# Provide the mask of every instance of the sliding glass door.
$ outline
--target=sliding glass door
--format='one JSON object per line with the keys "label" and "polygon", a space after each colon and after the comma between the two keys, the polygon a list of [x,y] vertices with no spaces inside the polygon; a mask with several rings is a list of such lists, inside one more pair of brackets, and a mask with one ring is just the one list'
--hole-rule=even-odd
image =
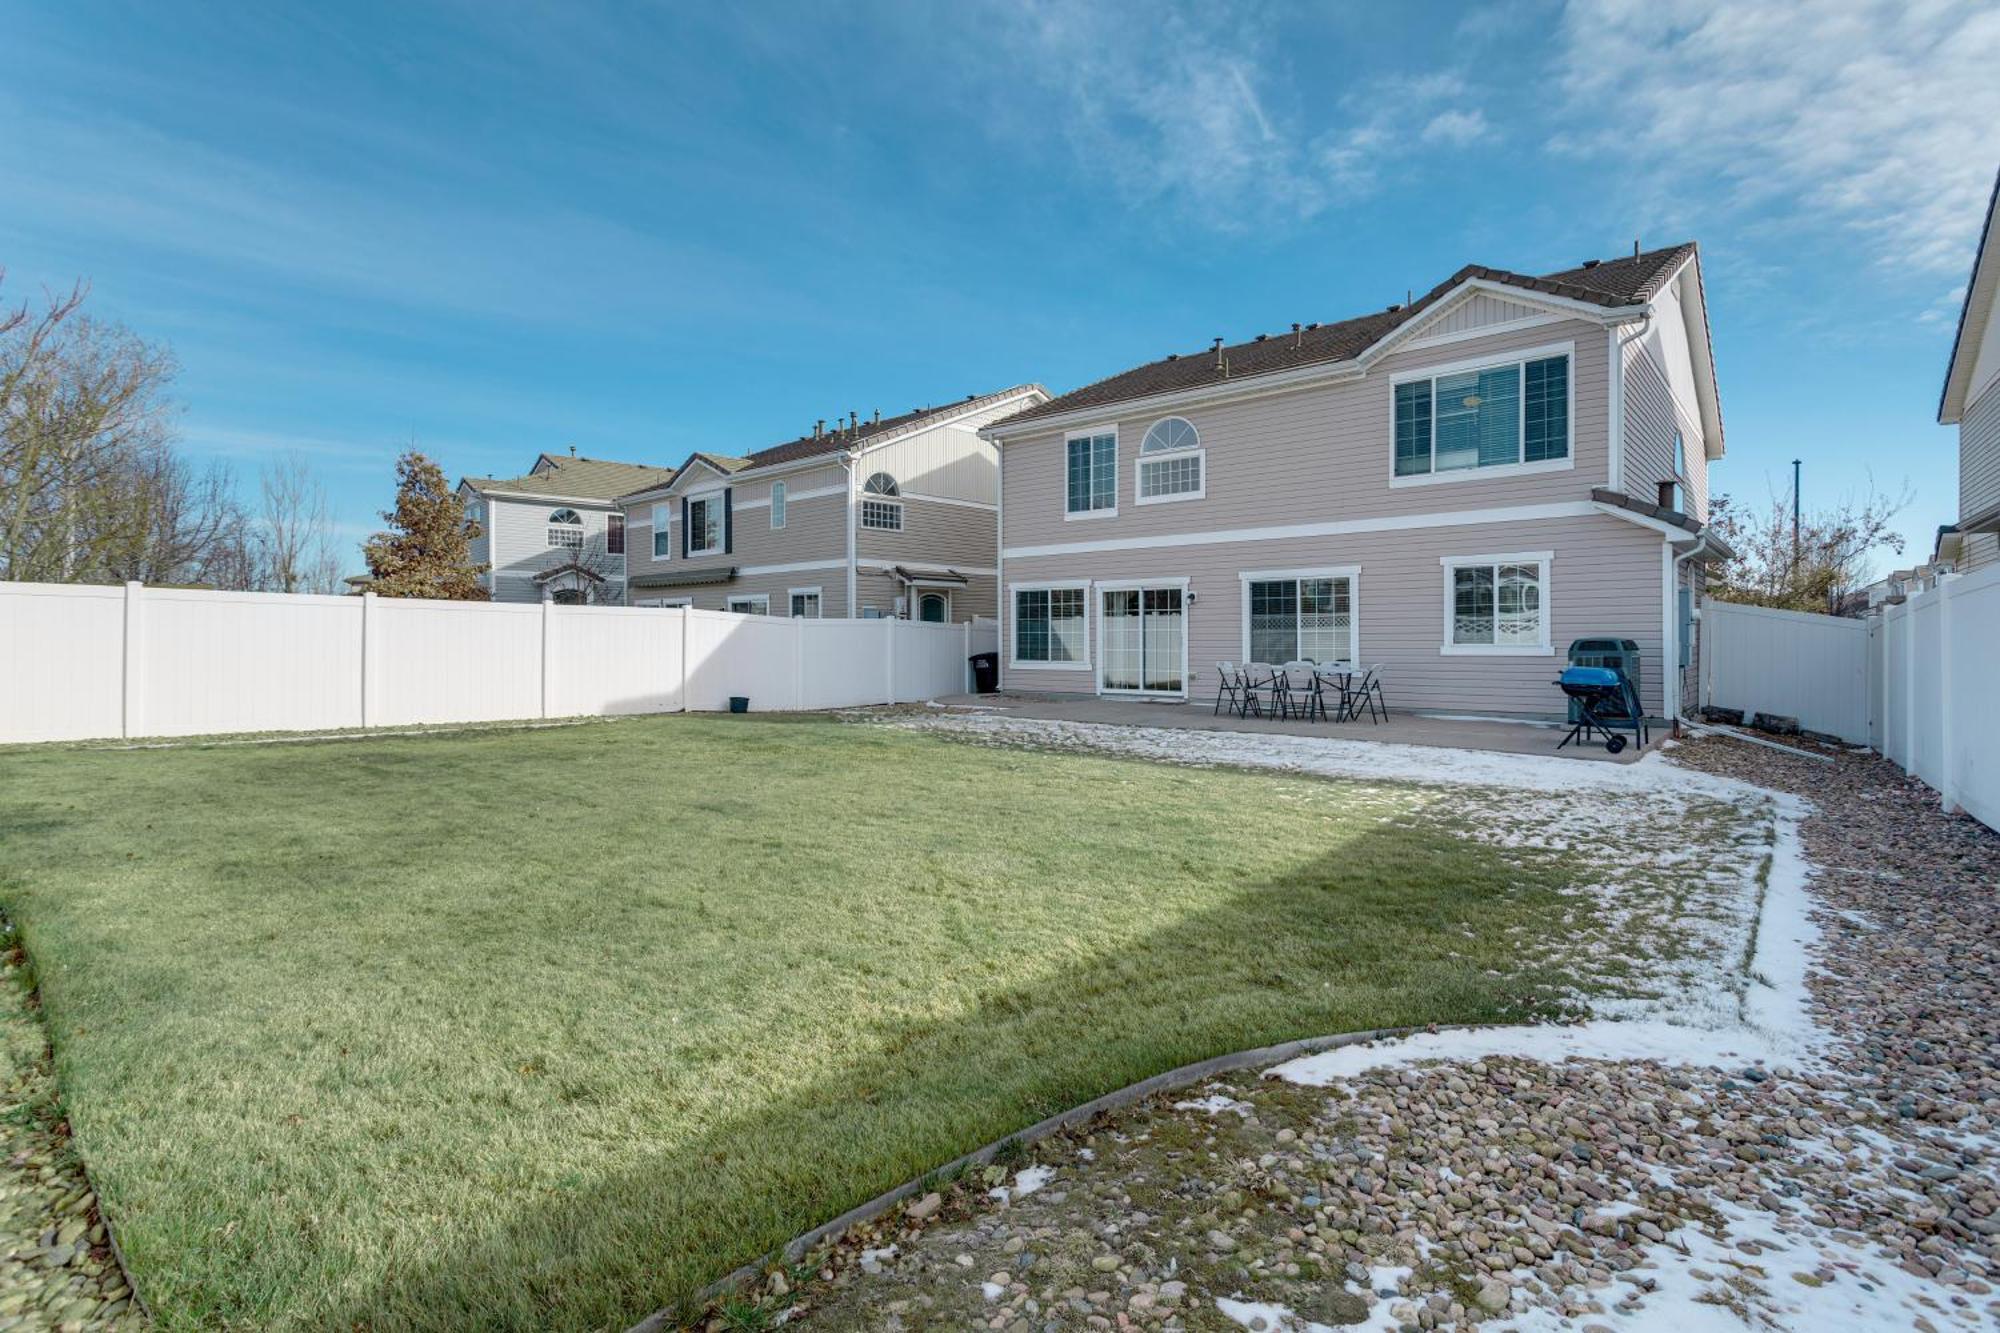
{"label": "sliding glass door", "polygon": [[1185,694],[1186,635],[1183,587],[1176,585],[1104,589],[1100,593],[1100,689],[1107,693]]}

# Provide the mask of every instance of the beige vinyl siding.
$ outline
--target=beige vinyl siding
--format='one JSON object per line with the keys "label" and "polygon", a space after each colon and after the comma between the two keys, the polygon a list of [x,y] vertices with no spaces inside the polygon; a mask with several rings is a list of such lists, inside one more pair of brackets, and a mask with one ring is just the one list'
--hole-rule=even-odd
{"label": "beige vinyl siding", "polygon": [[686,599],[695,609],[724,611],[731,596],[764,595],[769,598],[770,614],[781,617],[789,614],[789,589],[819,587],[822,595],[821,618],[842,618],[847,615],[845,564],[837,568],[771,573],[745,573],[729,583],[688,588],[634,588],[631,593],[632,602]]}
{"label": "beige vinyl siding", "polygon": [[861,560],[878,560],[901,564],[994,570],[997,557],[997,512],[992,508],[907,498],[902,501],[903,523],[902,531],[857,527],[857,554]]}
{"label": "beige vinyl siding", "polygon": [[1958,573],[1968,573],[2000,562],[2000,535],[1993,532],[1963,534],[1961,538],[1960,554],[1956,567]]}
{"label": "beige vinyl siding", "polygon": [[[683,559],[680,532],[683,496],[679,493],[629,502],[626,508],[629,569],[633,576],[714,567],[780,565],[846,559],[846,480],[843,468],[833,464],[732,484],[732,550]],[[668,559],[654,560],[652,509],[657,503],[668,507],[672,542]],[[772,481],[783,480],[787,487],[786,526],[772,530],[768,502]],[[718,486],[716,479],[705,472],[687,482],[686,491],[697,495]],[[660,596],[658,589],[637,589],[634,596]],[[837,572],[844,601],[845,569]]]}
{"label": "beige vinyl siding", "polygon": [[[1660,710],[1665,544],[1660,536],[1606,514],[1567,518],[1429,527],[1328,537],[1291,538],[1007,559],[1001,653],[1004,688],[1024,692],[1094,693],[1099,651],[1097,599],[1091,596],[1090,633],[1091,670],[1014,669],[1012,588],[1016,585],[1139,579],[1189,580],[1189,672],[1194,700],[1205,705],[1214,698],[1217,661],[1243,661],[1243,572],[1359,566],[1356,588],[1357,648],[1362,662],[1383,664],[1385,696],[1393,707],[1460,712],[1544,716],[1561,713],[1564,703],[1553,683],[1573,638],[1602,635],[1634,639],[1641,645],[1643,688],[1648,710]],[[1449,655],[1439,652],[1445,638],[1445,578],[1441,558],[1539,552],[1552,552],[1546,603],[1551,651],[1539,656]]]}
{"label": "beige vinyl siding", "polygon": [[1968,405],[1959,423],[1959,515],[1962,522],[1989,515],[2000,509],[2000,376],[1996,376]]}
{"label": "beige vinyl siding", "polygon": [[[1148,427],[1166,413],[1108,414],[1092,427],[1115,427],[1118,433],[1117,516],[1067,519],[1065,433],[1062,429],[1009,441],[1004,446],[1004,525],[1007,550],[1057,543],[1576,500],[1607,477],[1607,338],[1601,326],[1565,321],[1392,356],[1358,382],[1275,393],[1239,402],[1177,411],[1197,428],[1205,455],[1205,498],[1139,506],[1135,500],[1137,451]],[[1504,356],[1525,350],[1573,341],[1572,468],[1509,476],[1456,473],[1446,480],[1393,488],[1392,376],[1399,372]]]}

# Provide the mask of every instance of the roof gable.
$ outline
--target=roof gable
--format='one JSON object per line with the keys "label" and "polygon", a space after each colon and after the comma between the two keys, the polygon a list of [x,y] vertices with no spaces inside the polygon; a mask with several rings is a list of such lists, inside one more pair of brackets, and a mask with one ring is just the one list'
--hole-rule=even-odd
{"label": "roof gable", "polygon": [[1959,422],[1969,402],[2000,369],[2000,289],[2000,173],[1996,177],[1961,311],[1940,403],[1938,420],[1945,425]]}
{"label": "roof gable", "polygon": [[460,485],[487,495],[521,495],[570,499],[585,502],[607,504],[626,492],[656,483],[672,474],[667,468],[546,453],[539,455],[529,473],[514,478],[462,477]]}

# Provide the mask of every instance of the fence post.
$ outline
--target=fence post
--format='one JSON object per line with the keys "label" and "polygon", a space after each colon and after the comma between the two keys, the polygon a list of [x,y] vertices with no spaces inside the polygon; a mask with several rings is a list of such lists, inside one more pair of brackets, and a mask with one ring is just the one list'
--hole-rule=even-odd
{"label": "fence post", "polygon": [[681,705],[680,710],[683,714],[691,710],[689,698],[690,665],[689,657],[691,606],[681,606],[674,609],[679,618],[681,643],[680,662],[680,691]]}
{"label": "fence post", "polygon": [[121,735],[128,739],[143,734],[143,583],[129,580],[125,585],[123,625],[123,654]]}
{"label": "fence post", "polygon": [[364,592],[361,598],[360,715],[362,728],[372,727],[379,708],[377,696],[378,687],[375,666],[378,628],[376,607],[377,595],[372,592]]}
{"label": "fence post", "polygon": [[1939,787],[1941,807],[1945,813],[1957,813],[1960,809],[1955,771],[1952,652],[1954,586],[1958,576],[1948,574],[1940,577],[1935,590],[1938,597],[1938,645],[1940,680],[1938,703],[1940,714],[1940,774]]}
{"label": "fence post", "polygon": [[550,715],[551,687],[552,624],[554,601],[546,597],[540,604],[541,618],[540,622],[541,630],[540,717],[546,720]]}
{"label": "fence post", "polygon": [[792,707],[797,711],[805,707],[804,691],[805,669],[805,618],[801,616],[788,617],[793,633]]}
{"label": "fence post", "polygon": [[1916,723],[1917,706],[1914,674],[1916,658],[1918,620],[1917,620],[1914,596],[1902,604],[1904,634],[1902,672],[1902,681],[1904,700],[1903,767],[1907,773],[1916,774],[1918,761],[1915,743],[1917,738]]}
{"label": "fence post", "polygon": [[970,657],[970,649],[972,620],[961,622],[961,669],[962,693],[972,694],[975,688]]}
{"label": "fence post", "polygon": [[896,701],[896,650],[899,621],[895,616],[883,618],[888,632],[887,645],[884,655],[885,668],[884,691],[884,703],[893,705]]}

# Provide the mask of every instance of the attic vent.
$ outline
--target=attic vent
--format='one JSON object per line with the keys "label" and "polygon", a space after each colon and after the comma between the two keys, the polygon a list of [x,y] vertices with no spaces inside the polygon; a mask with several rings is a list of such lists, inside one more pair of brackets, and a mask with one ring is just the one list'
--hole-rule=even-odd
{"label": "attic vent", "polygon": [[1307,323],[1305,327],[1306,331],[1314,331],[1321,326],[1318,322]]}
{"label": "attic vent", "polygon": [[1584,269],[1592,269],[1598,266],[1601,261],[1597,259],[1586,259],[1581,266]]}
{"label": "attic vent", "polygon": [[1261,343],[1267,340],[1268,335],[1259,333],[1253,340],[1257,343]]}
{"label": "attic vent", "polygon": [[1176,353],[1172,353],[1167,356],[1166,360],[1170,362],[1177,361],[1180,354]]}
{"label": "attic vent", "polygon": [[1386,308],[1388,313],[1395,313],[1401,310],[1403,307],[1399,304],[1392,304]]}

